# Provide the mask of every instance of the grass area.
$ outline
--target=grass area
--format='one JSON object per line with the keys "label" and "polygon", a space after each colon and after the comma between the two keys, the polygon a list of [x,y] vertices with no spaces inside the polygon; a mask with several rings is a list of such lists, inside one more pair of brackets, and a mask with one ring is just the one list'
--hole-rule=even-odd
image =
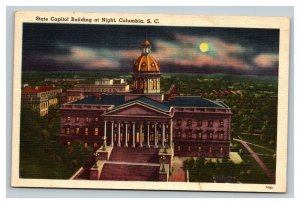
{"label": "grass area", "polygon": [[204,162],[203,158],[194,159],[192,158],[185,162],[185,166],[189,171],[190,182],[214,182],[214,178],[219,177],[225,178],[225,182],[231,182],[252,183],[256,183],[267,184],[271,183],[271,181],[257,165],[254,159],[244,157],[245,161],[240,164],[235,164],[227,160],[223,160],[223,162],[216,162],[218,163],[210,162]]}

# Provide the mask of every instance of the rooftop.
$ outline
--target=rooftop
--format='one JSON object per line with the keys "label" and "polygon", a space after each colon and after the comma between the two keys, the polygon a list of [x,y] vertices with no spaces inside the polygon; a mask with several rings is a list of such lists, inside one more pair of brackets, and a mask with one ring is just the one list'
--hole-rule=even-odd
{"label": "rooftop", "polygon": [[82,105],[112,105],[117,106],[121,105],[125,103],[125,95],[106,95],[102,94],[100,100],[98,100],[96,96],[90,96],[81,100],[76,101],[69,104]]}
{"label": "rooftop", "polygon": [[145,96],[142,96],[138,98],[130,100],[131,101],[125,101],[125,95],[108,95],[102,94],[100,100],[95,96],[91,96],[71,103],[69,104],[82,105],[111,105],[118,106],[122,105],[136,101],[147,104],[153,107],[160,109],[164,111],[168,111],[171,107],[188,107],[211,108],[227,108],[229,107],[225,104],[221,102],[216,101],[211,101],[207,99],[202,98],[199,96],[178,96],[173,99],[170,101],[168,101],[161,103]]}
{"label": "rooftop", "polygon": [[22,93],[36,93],[45,92],[53,90],[57,90],[61,88],[50,86],[42,86],[32,87],[29,86],[25,87],[23,90],[22,88]]}

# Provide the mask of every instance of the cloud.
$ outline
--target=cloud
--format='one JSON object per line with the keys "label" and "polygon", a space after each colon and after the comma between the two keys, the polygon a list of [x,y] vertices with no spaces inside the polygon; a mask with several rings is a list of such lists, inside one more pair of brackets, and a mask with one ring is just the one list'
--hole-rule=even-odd
{"label": "cloud", "polygon": [[112,51],[108,49],[93,49],[88,47],[72,46],[64,46],[68,48],[70,52],[62,55],[54,55],[46,56],[47,59],[53,60],[56,62],[61,63],[74,64],[79,65],[85,69],[112,69],[119,68],[119,60],[115,58],[115,53]]}
{"label": "cloud", "polygon": [[279,60],[278,58],[278,54],[267,53],[263,53],[258,55],[253,59],[253,60],[256,65],[262,68],[272,68],[277,65]]}

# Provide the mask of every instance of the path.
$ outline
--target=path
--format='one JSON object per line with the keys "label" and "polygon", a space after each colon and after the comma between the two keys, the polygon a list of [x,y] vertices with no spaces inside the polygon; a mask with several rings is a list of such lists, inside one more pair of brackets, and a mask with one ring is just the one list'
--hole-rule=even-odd
{"label": "path", "polygon": [[183,160],[178,157],[174,157],[173,164],[173,171],[171,176],[170,174],[169,181],[172,182],[186,182],[186,173],[183,167]]}
{"label": "path", "polygon": [[128,162],[111,161],[105,161],[106,164],[121,164],[130,165],[134,165],[149,166],[160,166],[159,164],[149,163],[142,163]]}
{"label": "path", "polygon": [[271,181],[274,182],[275,180],[275,179],[271,172],[265,164],[259,157],[251,148],[245,141],[241,140],[240,141],[241,143],[247,150],[255,160],[257,163],[268,177],[273,180]]}

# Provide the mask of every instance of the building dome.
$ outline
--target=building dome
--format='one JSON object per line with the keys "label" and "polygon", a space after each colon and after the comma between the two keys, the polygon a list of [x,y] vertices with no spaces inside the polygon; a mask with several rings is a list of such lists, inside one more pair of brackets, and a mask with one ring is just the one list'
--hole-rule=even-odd
{"label": "building dome", "polygon": [[134,72],[158,72],[160,71],[159,67],[157,63],[152,56],[147,55],[143,55],[139,57],[134,64]]}
{"label": "building dome", "polygon": [[153,57],[151,55],[150,57],[151,49],[151,43],[147,40],[145,40],[142,45],[142,53],[140,57],[134,62],[133,71],[133,72],[137,73],[138,72],[159,72],[160,70],[160,69],[157,63]]}

